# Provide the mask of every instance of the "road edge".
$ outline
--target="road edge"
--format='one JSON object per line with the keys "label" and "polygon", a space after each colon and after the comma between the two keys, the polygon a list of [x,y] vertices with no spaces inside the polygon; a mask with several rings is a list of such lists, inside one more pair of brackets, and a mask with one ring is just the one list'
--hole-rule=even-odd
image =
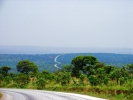
{"label": "road edge", "polygon": [[4,93],[2,93],[2,98],[1,96],[0,100],[13,100],[13,97],[11,95]]}

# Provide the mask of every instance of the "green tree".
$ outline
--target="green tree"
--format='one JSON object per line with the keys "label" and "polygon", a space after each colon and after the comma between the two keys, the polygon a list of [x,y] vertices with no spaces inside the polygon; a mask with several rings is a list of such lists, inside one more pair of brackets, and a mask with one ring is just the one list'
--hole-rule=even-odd
{"label": "green tree", "polygon": [[118,80],[120,80],[120,85],[122,85],[126,82],[125,81],[124,77],[122,77]]}
{"label": "green tree", "polygon": [[36,65],[32,62],[28,60],[22,60],[17,64],[16,68],[17,66],[17,71],[26,75],[27,79],[25,80],[27,84],[28,83],[29,77],[29,73],[36,74],[38,72],[38,68],[37,65]]}
{"label": "green tree", "polygon": [[54,78],[53,74],[52,74],[46,70],[43,70],[42,73],[39,73],[38,78],[44,78],[46,80],[53,80]]}
{"label": "green tree", "polygon": [[3,80],[5,78],[1,75],[3,74],[0,74],[0,84]]}
{"label": "green tree", "polygon": [[88,78],[91,85],[94,86],[98,85],[98,81],[97,77],[93,76],[95,75],[90,75],[89,78]]}
{"label": "green tree", "polygon": [[25,74],[29,74],[30,72],[37,73],[38,69],[37,65],[36,65],[32,62],[28,60],[22,60],[17,64],[16,68],[17,66],[17,71]]}
{"label": "green tree", "polygon": [[[97,57],[91,56],[78,56],[74,58],[73,59],[71,63],[73,67],[72,71],[72,75],[78,77],[79,77],[81,73],[83,73],[87,75],[90,75],[91,73],[91,69],[95,69],[94,68],[94,66],[98,63],[100,62],[95,58]],[[95,70],[93,70],[92,73],[95,73],[93,71]]]}
{"label": "green tree", "polygon": [[61,83],[62,86],[67,85],[69,84],[71,79],[71,75],[70,72],[64,72],[66,71],[62,72],[59,72],[56,78],[56,82]]}
{"label": "green tree", "polygon": [[14,80],[16,83],[17,84],[16,87],[25,88],[27,84],[30,80],[29,77],[22,73],[21,73],[17,75],[16,76],[14,79]]}
{"label": "green tree", "polygon": [[104,67],[106,74],[110,74],[114,69],[115,71],[115,67],[110,65],[111,66],[106,66]]}
{"label": "green tree", "polygon": [[108,85],[109,81],[109,79],[106,75],[104,78],[104,84],[107,85]]}
{"label": "green tree", "polygon": [[39,89],[44,89],[46,85],[46,80],[43,78],[39,78],[36,82],[38,90]]}
{"label": "green tree", "polygon": [[8,71],[12,69],[8,66],[3,66],[0,68],[0,72],[3,76],[7,76],[8,75]]}
{"label": "green tree", "polygon": [[129,70],[132,75],[133,73],[133,64],[128,64],[127,67]]}
{"label": "green tree", "polygon": [[[127,78],[129,78],[130,74],[131,74],[129,70],[126,66],[123,66],[121,69],[121,74],[123,78],[124,76],[124,79]],[[125,81],[126,81],[127,80],[125,80]]]}
{"label": "green tree", "polygon": [[79,78],[80,78],[80,84],[84,84],[84,82],[87,77],[85,74],[81,74]]}
{"label": "green tree", "polygon": [[72,72],[73,66],[69,65],[64,65],[62,69],[64,71],[68,72]]}
{"label": "green tree", "polygon": [[4,77],[4,81],[8,84],[10,83],[11,79],[9,76],[5,76],[7,77]]}
{"label": "green tree", "polygon": [[116,80],[116,81],[118,85],[119,80],[122,76],[122,73],[120,68],[118,68],[114,70],[109,74],[111,75],[109,75],[112,80]]}

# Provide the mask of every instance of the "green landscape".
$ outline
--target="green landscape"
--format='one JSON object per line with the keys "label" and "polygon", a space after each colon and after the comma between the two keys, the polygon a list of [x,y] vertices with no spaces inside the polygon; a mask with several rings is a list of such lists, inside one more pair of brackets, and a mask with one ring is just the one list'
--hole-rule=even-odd
{"label": "green landscape", "polygon": [[38,67],[39,71],[48,70],[49,72],[53,72],[57,70],[59,70],[53,66],[55,65],[53,64],[56,64],[56,62],[54,62],[55,57],[58,57],[56,56],[60,55],[57,59],[57,61],[61,63],[61,64],[57,65],[62,68],[65,65],[70,65],[73,58],[77,56],[86,56],[88,55],[95,56],[98,60],[99,61],[106,64],[107,65],[111,65],[119,67],[121,67],[128,64],[133,63],[133,55],[131,54],[123,54],[107,53],[66,53],[68,54],[0,54],[0,66],[9,66],[13,69],[9,70],[12,72],[17,72],[16,67],[17,63],[21,60],[29,60],[35,63]]}
{"label": "green landscape", "polygon": [[0,0],[0,100],[133,100],[133,0]]}
{"label": "green landscape", "polygon": [[[1,54],[0,57],[0,87],[3,88],[12,88],[33,89],[49,90],[56,91],[71,92],[76,93],[85,94],[102,98],[105,98],[111,100],[133,100],[133,55],[127,54],[114,54],[108,53],[110,54],[102,53],[92,53],[90,54],[86,53],[78,54],[74,53],[76,54],[55,54],[33,55],[17,55]],[[53,65],[57,63],[60,68],[60,69],[55,68]],[[53,61],[58,56],[57,60],[58,62]],[[1,98],[2,94],[0,94]]]}

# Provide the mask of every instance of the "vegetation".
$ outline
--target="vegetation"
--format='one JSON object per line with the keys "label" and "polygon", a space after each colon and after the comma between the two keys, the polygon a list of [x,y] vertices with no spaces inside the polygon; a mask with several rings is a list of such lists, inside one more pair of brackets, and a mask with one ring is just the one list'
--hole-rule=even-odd
{"label": "vegetation", "polygon": [[3,96],[1,92],[0,94],[0,98]]}
{"label": "vegetation", "polygon": [[[10,66],[11,68],[10,72],[16,73],[17,71],[16,66],[19,61],[24,60],[29,60],[35,63],[38,67],[38,69],[40,72],[44,70],[44,69],[50,71],[48,72],[53,72],[57,70],[54,66],[55,62],[54,61],[55,57],[59,55],[60,54],[35,54],[33,55],[29,54],[31,55],[19,54],[0,54],[0,66]],[[61,64],[60,66],[58,65],[60,67],[62,68],[64,65],[69,64],[70,64],[73,58],[75,58],[75,57],[80,55],[84,56],[91,55],[89,56],[94,56],[96,57],[98,61],[105,63],[107,64],[105,65],[109,65],[121,67],[124,65],[131,64],[133,61],[133,55],[131,54],[122,54],[106,53],[71,53],[69,54],[62,54],[62,55],[58,57],[57,61],[62,63]]]}
{"label": "vegetation", "polygon": [[125,65],[126,66],[116,67],[112,65],[106,65],[106,64],[99,61],[96,57],[90,55],[88,56],[78,56],[72,59],[71,64],[69,65],[64,65],[64,66],[61,70],[57,70],[53,72],[50,72],[46,70],[40,71],[42,72],[38,71],[38,68],[36,64],[29,60],[21,60],[16,64],[16,68],[18,72],[19,73],[10,73],[11,67],[7,66],[4,66],[0,67],[0,87],[13,88],[20,88],[37,89],[41,89],[57,91],[73,92],[96,96],[98,97],[107,98],[111,100],[133,100],[133,63]]}
{"label": "vegetation", "polygon": [[38,69],[38,67],[32,62],[28,60],[24,60],[20,61],[17,65],[17,71],[27,75],[28,74],[31,72],[33,73],[37,73]]}

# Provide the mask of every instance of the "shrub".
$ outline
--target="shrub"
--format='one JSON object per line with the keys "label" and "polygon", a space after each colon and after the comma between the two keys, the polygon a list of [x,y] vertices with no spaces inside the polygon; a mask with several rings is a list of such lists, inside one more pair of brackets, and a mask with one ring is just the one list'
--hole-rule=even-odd
{"label": "shrub", "polygon": [[36,83],[38,89],[44,89],[46,85],[46,80],[43,78],[39,78]]}

